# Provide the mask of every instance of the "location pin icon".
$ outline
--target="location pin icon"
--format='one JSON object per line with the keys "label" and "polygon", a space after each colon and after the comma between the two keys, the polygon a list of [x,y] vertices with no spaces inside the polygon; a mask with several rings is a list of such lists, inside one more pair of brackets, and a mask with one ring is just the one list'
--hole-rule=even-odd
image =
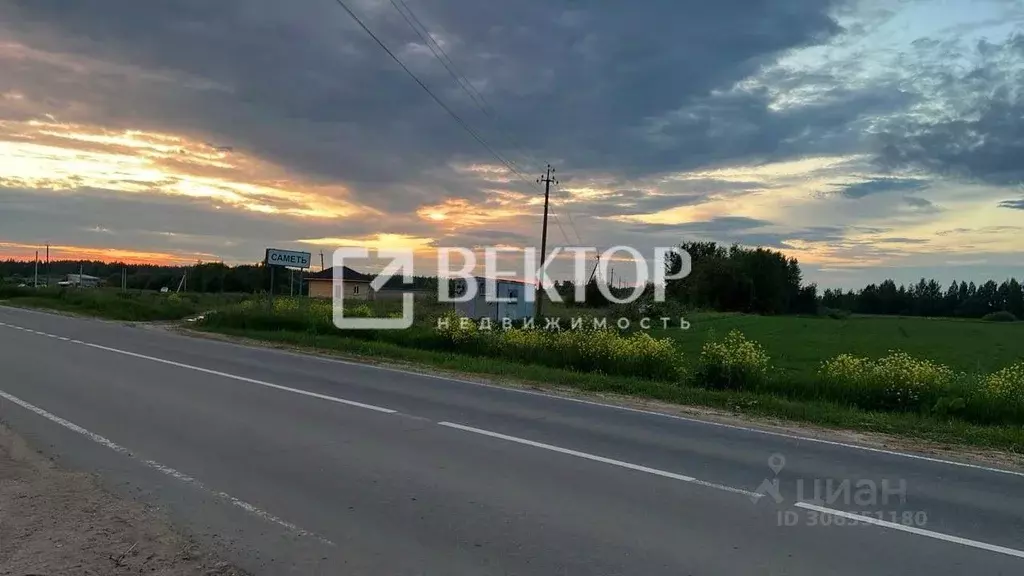
{"label": "location pin icon", "polygon": [[773,472],[776,476],[780,472],[785,465],[785,457],[781,454],[776,453],[771,455],[768,461],[769,467]]}

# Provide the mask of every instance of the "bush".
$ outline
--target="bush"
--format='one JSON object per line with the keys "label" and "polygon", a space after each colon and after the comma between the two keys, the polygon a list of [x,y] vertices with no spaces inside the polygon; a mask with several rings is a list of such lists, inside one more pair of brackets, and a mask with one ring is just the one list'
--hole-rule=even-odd
{"label": "bush", "polygon": [[463,322],[453,312],[442,316],[448,321],[434,329],[448,348],[461,352],[501,358],[521,362],[582,371],[676,381],[682,374],[681,356],[670,338],[655,339],[645,332],[624,335],[610,329],[595,329],[585,322],[584,329],[568,330],[519,329],[497,330],[480,330],[475,322]]}
{"label": "bush", "polygon": [[937,406],[940,399],[946,397],[960,377],[946,366],[926,360],[917,359],[901,351],[890,351],[889,355],[876,360],[846,354],[842,354],[824,362],[819,370],[819,374],[826,389],[825,393],[829,398],[849,403],[865,409],[896,410],[909,410]]}
{"label": "bush", "polygon": [[981,318],[983,321],[998,322],[1014,322],[1018,320],[1016,316],[1012,313],[1004,310],[990,313],[985,315]]}
{"label": "bush", "polygon": [[652,293],[647,293],[636,300],[625,304],[616,304],[611,306],[608,315],[614,318],[626,317],[632,322],[637,322],[644,318],[650,318],[653,326],[660,324],[659,318],[670,318],[675,322],[686,315],[688,309],[676,300],[668,300],[661,302],[656,302]]}
{"label": "bush", "polygon": [[723,340],[711,339],[705,343],[692,376],[694,382],[698,385],[718,389],[749,389],[758,387],[768,381],[770,366],[770,358],[758,343],[747,339],[740,331],[732,330]]}
{"label": "bush", "polygon": [[16,285],[7,283],[0,283],[0,299],[5,299],[12,298],[33,296],[35,292],[34,288],[20,287]]}
{"label": "bush", "polygon": [[[548,365],[560,365],[577,370],[676,381],[683,373],[681,356],[670,338],[655,339],[644,331],[628,335],[622,335],[612,330],[571,330],[550,333],[538,331],[542,336],[521,360],[528,361],[541,355],[549,355],[552,360]],[[509,330],[501,334],[502,346],[520,337],[524,330]]]}
{"label": "bush", "polygon": [[849,311],[840,309],[832,309],[834,310],[829,310],[828,315],[829,318],[839,320],[843,320],[849,318],[851,313]]}
{"label": "bush", "polygon": [[983,378],[981,387],[985,394],[994,400],[1018,407],[1024,408],[1024,360],[1002,369]]}
{"label": "bush", "polygon": [[851,314],[850,310],[831,308],[824,306],[819,306],[817,309],[817,316],[826,317],[833,319],[840,320],[848,319]]}

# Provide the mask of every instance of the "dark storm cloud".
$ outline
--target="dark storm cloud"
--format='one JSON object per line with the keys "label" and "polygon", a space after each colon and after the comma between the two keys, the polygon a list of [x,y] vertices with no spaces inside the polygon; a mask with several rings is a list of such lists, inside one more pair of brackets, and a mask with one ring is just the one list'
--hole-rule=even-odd
{"label": "dark storm cloud", "polygon": [[1008,233],[1013,233],[1022,230],[1022,227],[1010,226],[989,226],[981,228],[958,228],[947,230],[938,231],[935,235],[942,236],[970,234],[1002,235]]}
{"label": "dark storm cloud", "polygon": [[[500,128],[478,113],[430,54],[409,47],[419,40],[387,2],[352,2],[352,6],[401,58],[473,125],[498,149],[509,138],[547,158],[560,158],[577,170],[591,168],[637,174],[701,166],[718,162],[845,150],[857,140],[855,126],[866,114],[898,106],[906,96],[888,87],[832,91],[811,105],[773,112],[766,90],[730,91],[731,87],[787,51],[827,41],[841,31],[829,14],[841,0],[723,0],[693,6],[673,0],[653,0],[643,3],[528,0],[498,4],[459,0],[443,3],[408,2],[430,29],[446,41],[452,59],[480,89],[503,122]],[[65,74],[58,80],[35,77],[38,94],[73,94],[115,123],[197,132],[318,176],[352,182],[365,203],[402,211],[452,192],[454,175],[440,168],[452,158],[488,159],[488,155],[415,85],[332,1],[305,0],[283,3],[266,0],[180,0],[174,3],[131,0],[25,0],[0,7],[0,21],[10,22],[7,32],[29,45],[136,65],[189,81],[156,87],[128,77]],[[472,198],[479,191],[456,189],[454,194]],[[398,185],[414,179],[416,187]]]}
{"label": "dark storm cloud", "polygon": [[637,215],[653,213],[680,207],[696,205],[707,201],[710,195],[698,194],[664,195],[653,195],[640,191],[618,191],[612,194],[607,195],[595,200],[591,200],[579,209],[584,215],[596,217],[612,217],[626,215]]}
{"label": "dark storm cloud", "polygon": [[729,238],[729,241],[748,246],[760,246],[772,248],[789,249],[795,248],[787,241],[824,242],[836,242],[844,239],[844,229],[840,227],[812,227],[804,229],[800,229],[784,232],[767,232],[741,233]]}
{"label": "dark storm cloud", "polygon": [[919,245],[928,244],[931,240],[920,238],[898,237],[892,237],[890,238],[883,238],[874,240],[874,242],[885,244],[910,244]]}
{"label": "dark storm cloud", "polygon": [[[948,103],[941,121],[915,114],[892,122],[881,137],[881,165],[891,168],[917,168],[940,174],[976,180],[998,185],[1014,184],[1024,180],[1024,96],[1019,87],[1024,83],[1024,34],[1017,34],[1000,45],[981,40],[969,54],[977,63],[959,74],[952,66],[944,66],[939,70],[925,71],[937,87],[932,97]],[[919,46],[935,48],[935,59],[945,62],[964,55],[950,46],[951,42],[923,42]]]}
{"label": "dark storm cloud", "polygon": [[881,193],[897,191],[910,191],[922,189],[928,185],[928,181],[913,179],[891,178],[878,178],[843,186],[840,191],[841,196],[851,199],[859,199],[868,196]]}
{"label": "dark storm cloud", "polygon": [[874,115],[887,113],[906,106],[914,97],[893,86],[884,83],[855,90],[837,88],[822,94],[813,102],[779,110],[769,108],[773,98],[768,88],[753,88],[690,98],[684,106],[661,120],[662,125],[646,134],[641,145],[618,151],[628,162],[627,173],[641,174],[671,166],[682,169],[719,165],[731,162],[768,162],[808,155],[845,154],[860,147],[866,122]]}
{"label": "dark storm cloud", "polygon": [[811,242],[841,241],[844,237],[845,228],[830,226],[818,226],[779,232],[771,230],[757,230],[763,228],[771,227],[775,224],[766,220],[738,216],[734,217],[720,217],[705,221],[671,225],[663,224],[649,224],[633,227],[634,231],[662,234],[666,236],[677,236],[679,241],[714,241],[726,244],[739,244],[747,246],[757,246],[787,249],[794,247],[786,242],[795,240]]}
{"label": "dark storm cloud", "polygon": [[903,198],[905,202],[912,207],[920,209],[930,209],[935,208],[935,205],[929,200],[917,197],[907,196]]}
{"label": "dark storm cloud", "polygon": [[693,178],[695,179],[675,180],[659,183],[656,191],[645,189],[618,189],[595,198],[589,198],[577,209],[584,215],[598,217],[651,214],[682,207],[698,205],[720,196],[739,195],[754,193],[770,188],[768,184],[749,181],[741,181],[710,178]]}
{"label": "dark storm cloud", "polygon": [[476,248],[475,247],[504,245],[515,246],[526,246],[536,242],[536,239],[525,235],[509,231],[493,230],[474,230],[470,233],[464,234],[458,233],[447,235],[442,241],[437,242],[439,246]]}
{"label": "dark storm cloud", "polygon": [[770,221],[740,216],[722,216],[706,221],[692,222],[677,224],[644,224],[635,226],[634,230],[668,231],[686,234],[690,233],[699,234],[713,234],[734,232],[759,228],[772,225]]}

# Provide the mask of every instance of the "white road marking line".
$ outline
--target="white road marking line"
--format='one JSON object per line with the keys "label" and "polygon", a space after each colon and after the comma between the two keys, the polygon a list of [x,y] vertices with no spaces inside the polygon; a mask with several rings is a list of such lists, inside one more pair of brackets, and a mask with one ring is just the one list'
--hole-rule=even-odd
{"label": "white road marking line", "polygon": [[173,361],[82,341],[73,339],[69,342],[97,349],[182,368],[253,384],[332,402],[389,414],[397,413],[396,410],[349,400],[272,383],[242,376]]}
{"label": "white road marking line", "polygon": [[1024,558],[1024,551],[1009,548],[936,532],[915,527],[887,521],[863,515],[827,508],[804,502],[798,502],[793,506],[841,517],[896,530],[970,547],[1012,556],[1019,558]]}
{"label": "white road marking line", "polygon": [[704,486],[720,490],[744,495],[754,498],[760,498],[762,494],[732,487],[699,480],[693,477],[613,459],[517,437],[454,423],[443,421],[438,423],[441,426],[495,438],[589,460],[685,482]]}
{"label": "white road marking line", "polygon": [[173,468],[164,465],[152,460],[139,458],[126,448],[100,435],[90,431],[19,398],[0,390],[0,397],[20,406],[85,437],[94,442],[141,463],[146,466],[217,497],[249,512],[267,521],[278,525],[301,536],[312,537],[332,546],[336,546],[333,542],[279,518],[255,506],[221,491],[214,490],[207,487],[198,480]]}
{"label": "white road marking line", "polygon": [[276,354],[286,355],[304,359],[312,358],[320,361],[456,383],[492,389],[504,392],[528,395],[639,414],[751,433],[814,443],[911,459],[939,464],[967,468],[987,472],[1024,477],[1024,471],[1011,470],[885,449],[806,436],[706,420],[651,410],[623,406],[557,394],[493,384],[397,368],[327,357],[322,355],[291,352],[222,341],[214,341],[220,344],[252,350],[270,351]]}
{"label": "white road marking line", "polygon": [[[866,446],[750,427],[730,424],[643,409],[610,404],[568,396],[510,387],[396,368],[326,357],[322,355],[297,353],[216,340],[216,344],[291,356],[304,359],[311,358],[320,361],[457,383],[498,390],[503,392],[528,395],[639,414],[751,433],[814,443],[910,459],[932,463],[1020,477],[1024,477],[1024,471],[1011,470],[933,457]],[[21,311],[54,316],[40,311],[17,309]],[[13,325],[7,325],[20,330],[24,328]]]}
{"label": "white road marking line", "polygon": [[284,391],[300,395],[389,414],[393,414],[398,411],[382,407],[344,399],[332,396],[280,385],[255,379],[178,362],[140,354],[119,349],[86,342],[74,341],[71,341],[89,347],[132,357],[160,363],[244,382]]}

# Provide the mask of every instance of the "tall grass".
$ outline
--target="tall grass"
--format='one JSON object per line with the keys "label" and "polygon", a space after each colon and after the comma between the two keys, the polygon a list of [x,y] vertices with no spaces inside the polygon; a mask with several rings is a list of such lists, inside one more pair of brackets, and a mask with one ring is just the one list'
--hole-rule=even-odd
{"label": "tall grass", "polygon": [[[786,399],[823,401],[871,411],[913,413],[944,418],[955,418],[979,424],[1024,424],[1024,362],[993,373],[969,374],[898,351],[874,358],[840,354],[823,362],[813,377],[798,377],[775,368],[766,350],[738,330],[732,330],[723,338],[710,337],[697,357],[687,357],[674,339],[653,337],[647,332],[622,333],[612,329],[548,330],[534,329],[482,330],[476,323],[462,321],[452,312],[438,310],[417,320],[413,327],[405,330],[339,330],[333,325],[331,302],[279,298],[273,303],[250,301],[230,306],[207,316],[200,325],[213,330],[304,333],[314,344],[317,338],[357,340],[457,355],[464,358],[485,358],[590,373],[631,377],[678,386],[768,394]],[[370,303],[349,303],[345,315],[364,316],[394,314]]]}
{"label": "tall grass", "polygon": [[[249,301],[208,314],[199,326],[216,329],[232,328],[257,331],[280,330],[306,333],[312,336],[327,335],[385,342],[418,349],[443,351],[580,371],[676,381],[682,377],[682,356],[673,341],[666,338],[656,339],[645,333],[624,335],[612,330],[551,331],[536,329],[482,329],[472,322],[464,322],[452,312],[439,310],[419,317],[413,327],[403,330],[341,330],[333,325],[331,302],[327,301],[278,298],[273,303]],[[379,316],[383,310],[370,303],[346,303],[346,316]]]}
{"label": "tall grass", "polygon": [[177,320],[190,317],[221,306],[238,302],[249,297],[245,295],[229,294],[163,293],[147,291],[122,291],[111,289],[42,288],[36,289],[0,285],[0,299],[12,304],[87,314],[114,320],[135,321],[156,321]]}

